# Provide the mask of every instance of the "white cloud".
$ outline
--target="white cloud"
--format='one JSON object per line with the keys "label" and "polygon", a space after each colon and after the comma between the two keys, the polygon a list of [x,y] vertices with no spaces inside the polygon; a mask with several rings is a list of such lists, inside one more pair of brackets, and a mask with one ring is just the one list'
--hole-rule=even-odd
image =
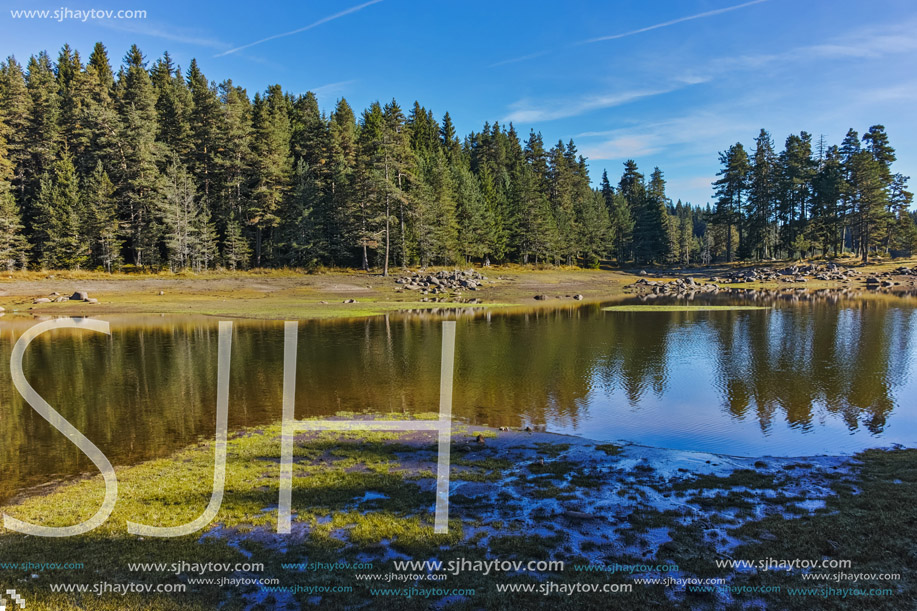
{"label": "white cloud", "polygon": [[752,0],[752,1],[741,4],[687,16],[622,33],[588,39],[581,42],[580,44],[587,44],[623,38],[658,29],[667,27],[684,22],[714,16],[765,2],[766,0]]}
{"label": "white cloud", "polygon": [[323,96],[328,96],[330,97],[338,94],[346,90],[348,86],[357,82],[358,81],[355,79],[348,80],[330,83],[316,87],[309,88],[310,91],[320,98]]}
{"label": "white cloud", "polygon": [[511,105],[511,112],[504,118],[504,122],[517,122],[524,123],[541,122],[577,116],[597,110],[624,105],[642,99],[672,92],[688,85],[684,83],[680,83],[663,88],[635,90],[597,95],[576,99],[558,100],[549,102],[537,103],[526,100],[521,100]]}
{"label": "white cloud", "polygon": [[359,11],[367,7],[382,1],[383,0],[371,0],[364,3],[322,18],[306,26],[293,30],[269,36],[265,38],[243,45],[228,50],[218,54],[214,57],[219,57],[227,55],[273,40],[293,35],[304,32],[334,20]]}
{"label": "white cloud", "polygon": [[651,144],[652,138],[635,134],[633,135],[624,135],[592,145],[588,145],[580,151],[588,160],[624,160],[648,155],[659,151],[660,147]]}

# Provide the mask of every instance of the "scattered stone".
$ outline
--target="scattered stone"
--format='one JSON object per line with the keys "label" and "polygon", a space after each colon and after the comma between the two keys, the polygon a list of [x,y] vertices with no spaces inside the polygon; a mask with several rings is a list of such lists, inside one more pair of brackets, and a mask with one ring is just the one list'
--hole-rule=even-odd
{"label": "scattered stone", "polygon": [[549,299],[550,298],[546,295],[544,294],[534,295],[534,299],[540,301]]}
{"label": "scattered stone", "polygon": [[584,298],[582,294],[577,294],[573,296],[574,301],[575,300],[583,300]]}
{"label": "scattered stone", "polygon": [[345,304],[352,304],[357,303],[357,300],[353,299],[347,299],[342,302]]}
{"label": "scattered stone", "polygon": [[418,290],[425,294],[429,292],[433,294],[455,292],[463,290],[475,291],[482,287],[487,277],[472,269],[467,270],[441,271],[434,274],[427,274],[412,272],[408,275],[397,278],[394,282],[406,290]]}

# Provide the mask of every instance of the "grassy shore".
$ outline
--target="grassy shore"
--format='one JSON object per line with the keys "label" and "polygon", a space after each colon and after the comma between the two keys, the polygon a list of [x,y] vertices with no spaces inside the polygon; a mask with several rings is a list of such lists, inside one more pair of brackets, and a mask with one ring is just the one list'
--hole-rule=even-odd
{"label": "grassy shore", "polygon": [[[213,465],[213,445],[205,442],[164,459],[118,469],[120,496],[113,515],[103,526],[83,536],[60,539],[31,538],[3,530],[0,541],[4,559],[38,562],[82,562],[82,569],[38,571],[0,569],[0,581],[25,595],[31,609],[295,609],[312,607],[395,609],[500,609],[521,608],[590,609],[740,609],[759,600],[780,609],[911,609],[917,597],[914,523],[917,519],[917,450],[869,451],[852,458],[818,457],[802,459],[742,458],[594,442],[544,433],[459,426],[454,430],[449,534],[434,535],[432,521],[436,448],[432,435],[421,433],[322,432],[298,435],[294,452],[293,533],[276,535],[280,432],[278,425],[234,433],[228,444],[226,495],[216,520],[201,533],[176,539],[146,539],[126,533],[125,520],[169,527],[194,519],[208,503]],[[789,594],[789,587],[824,589],[825,582],[803,581],[800,571],[731,570],[716,563],[730,558],[756,560],[770,558],[851,560],[850,573],[900,573],[901,580],[828,584],[834,587],[891,588],[894,593],[880,597],[848,597]],[[50,526],[70,525],[93,514],[101,501],[103,486],[100,477],[91,477],[13,501],[4,511],[21,519]],[[561,560],[565,569],[451,573],[438,582],[394,568],[395,560]],[[274,586],[194,584],[195,569],[129,570],[132,563],[263,563],[264,570],[232,570],[202,575],[206,578],[276,579]],[[185,594],[53,594],[48,585],[101,583],[186,584]],[[536,589],[546,583],[631,585],[630,593],[498,593],[497,584],[533,584]],[[780,593],[692,592],[684,586],[644,585],[634,579],[722,578],[732,588],[781,587]],[[422,595],[423,588],[474,589],[466,595]],[[373,593],[378,588],[415,588],[413,596]],[[325,568],[291,567],[287,563],[322,563]],[[615,565],[644,565],[633,572],[612,569]],[[317,587],[349,589],[336,592],[305,591]],[[379,576],[374,583],[355,577],[359,574]]]}
{"label": "grassy shore", "polygon": [[[626,296],[625,287],[635,281],[642,268],[587,270],[571,267],[534,268],[508,265],[478,269],[490,278],[479,290],[447,295],[427,296],[404,290],[394,280],[401,274],[397,270],[389,277],[352,270],[321,270],[311,273],[294,270],[262,270],[235,272],[128,274],[75,271],[49,272],[16,272],[0,277],[0,305],[8,312],[63,315],[178,313],[192,313],[234,317],[287,319],[364,317],[396,311],[457,307],[492,308],[554,308],[575,304],[574,295],[583,295],[583,301],[604,301]],[[745,264],[706,267],[645,267],[657,280],[666,281],[676,278],[716,276]],[[78,290],[86,291],[101,302],[97,304],[74,302],[32,304],[35,299],[56,293],[67,296]],[[901,265],[917,266],[917,259],[885,261],[863,266],[855,259],[844,259],[840,264],[874,272],[890,271]],[[787,288],[774,283],[742,283],[738,288]],[[829,282],[812,281],[806,284],[809,289],[831,288],[839,285]],[[781,268],[791,262],[769,264]],[[537,301],[535,295],[548,297]]]}

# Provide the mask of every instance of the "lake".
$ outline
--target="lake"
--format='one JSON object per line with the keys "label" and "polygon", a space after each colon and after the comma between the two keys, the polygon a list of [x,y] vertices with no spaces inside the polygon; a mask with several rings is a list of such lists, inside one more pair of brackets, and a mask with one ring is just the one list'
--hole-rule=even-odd
{"label": "lake", "polygon": [[[873,446],[917,446],[917,314],[913,299],[881,295],[858,298],[789,294],[779,298],[758,296],[754,304],[772,306],[763,310],[668,312],[613,312],[596,304],[564,305],[555,309],[402,314],[368,319],[300,322],[297,376],[297,417],[332,415],[339,412],[435,413],[438,403],[441,320],[457,319],[454,415],[470,423],[514,427],[530,425],[604,441],[623,440],[655,446],[747,456],[796,456],[849,453]],[[218,319],[199,316],[102,316],[111,323],[111,337],[89,331],[56,330],[34,339],[24,358],[24,370],[31,385],[108,456],[115,466],[161,456],[214,434]],[[0,498],[7,499],[24,488],[95,469],[89,460],[24,402],[13,389],[9,368],[11,346],[34,319],[8,316],[0,320],[0,416],[4,424],[0,438]],[[229,416],[230,430],[277,421],[281,417],[283,321],[234,321]],[[736,297],[709,297],[719,304],[743,303]]]}

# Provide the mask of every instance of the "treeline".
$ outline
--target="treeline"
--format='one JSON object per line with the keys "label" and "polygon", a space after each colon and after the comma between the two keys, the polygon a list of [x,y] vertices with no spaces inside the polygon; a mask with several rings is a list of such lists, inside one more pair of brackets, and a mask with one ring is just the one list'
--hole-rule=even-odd
{"label": "treeline", "polygon": [[[440,120],[416,102],[407,113],[395,102],[372,104],[358,116],[343,98],[329,115],[321,113],[314,94],[292,95],[276,84],[253,97],[230,81],[208,82],[195,61],[183,72],[167,54],[149,64],[135,45],[114,73],[104,45],[98,43],[84,65],[78,52],[65,45],[55,62],[44,52],[30,58],[24,68],[13,57],[0,64],[0,266],[14,268],[192,269],[330,265],[388,269],[397,266],[510,261],[597,266],[601,260],[671,263],[814,252],[816,248],[897,248],[909,240],[906,179],[889,173],[894,156],[886,140],[880,148],[872,127],[867,148],[847,154],[844,146],[813,158],[809,137],[791,154],[765,155],[767,205],[760,204],[757,155],[751,164],[738,144],[723,158],[731,163],[716,186],[720,198],[714,210],[671,202],[658,167],[646,180],[632,160],[615,186],[604,173],[599,188],[593,190],[585,162],[572,140],[547,149],[540,134],[532,131],[523,142],[513,127],[493,123],[460,139],[448,113]],[[841,170],[833,204],[827,184],[834,158]],[[875,189],[866,178],[869,171],[875,171]]]}
{"label": "treeline", "polygon": [[908,177],[891,171],[896,155],[883,125],[874,125],[861,137],[851,128],[840,145],[827,145],[821,137],[814,152],[811,134],[804,132],[787,137],[784,150],[776,154],[771,136],[762,128],[750,157],[740,142],[719,155],[722,166],[715,184],[716,209],[708,216],[724,235],[725,260],[804,256],[818,253],[836,256],[849,249],[867,261],[870,253],[888,252],[910,254],[917,249],[917,232],[914,213],[909,211],[913,196],[907,189]]}

